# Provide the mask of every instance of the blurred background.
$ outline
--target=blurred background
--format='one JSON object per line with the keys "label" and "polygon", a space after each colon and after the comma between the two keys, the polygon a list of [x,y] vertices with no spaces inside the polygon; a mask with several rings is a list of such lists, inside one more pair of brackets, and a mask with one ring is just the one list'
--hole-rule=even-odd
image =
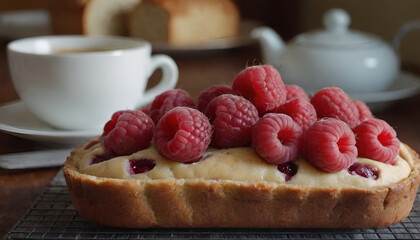
{"label": "blurred background", "polygon": [[[334,7],[344,8],[351,16],[351,28],[370,33],[376,34],[386,41],[390,42],[396,30],[403,24],[409,21],[420,20],[420,1],[416,0],[405,0],[401,1],[395,0],[307,0],[235,0],[238,6],[243,19],[254,19],[259,21],[263,24],[271,27],[277,31],[285,40],[289,40],[294,36],[299,33],[322,27],[322,16],[325,11]],[[401,57],[403,66],[411,68],[416,68],[420,67],[420,59],[418,56],[420,53],[420,31],[412,31],[403,39],[401,50]],[[46,9],[51,1],[63,3],[67,0],[2,0],[0,3],[0,13],[3,13],[16,10],[35,9]],[[85,0],[73,0],[82,2]]]}
{"label": "blurred background", "polygon": [[[242,20],[250,19],[272,28],[287,41],[291,40],[297,34],[311,30],[323,28],[322,18],[324,13],[331,8],[341,8],[347,11],[351,18],[350,28],[378,36],[388,43],[392,41],[394,34],[400,26],[411,21],[420,20],[420,0],[262,0],[234,0],[239,10]],[[70,16],[70,21],[66,24],[68,33],[78,33],[81,29],[81,6],[92,0],[0,0],[0,105],[7,106],[11,102],[19,99],[12,83],[8,67],[6,48],[6,44],[11,40],[29,35],[42,35],[60,32],[54,26],[42,24],[51,21],[48,11],[52,7],[63,10],[54,16],[62,19]],[[233,80],[234,76],[247,65],[252,65],[261,61],[260,47],[255,41],[234,49],[225,49],[204,54],[200,53],[173,57],[180,69],[180,80],[178,86],[189,92],[192,97],[196,98],[200,91],[213,84],[228,83]],[[12,228],[30,206],[56,173],[58,168],[36,171],[28,171],[24,174],[12,174],[8,171],[0,171],[0,239]],[[400,140],[408,144],[416,151],[420,153],[420,113],[419,109],[420,103],[420,88],[416,77],[416,95],[408,99],[406,94],[399,98],[400,101],[383,111],[379,111],[375,116],[386,121],[397,130]],[[401,48],[401,58],[402,68],[420,76],[420,31],[410,31],[403,40]],[[24,139],[20,139],[6,133],[0,132],[0,153],[8,153],[43,149],[46,146]],[[379,103],[388,104],[388,98],[381,93]],[[106,0],[110,1],[137,1],[135,0]],[[154,79],[159,79],[159,72],[157,72]],[[370,96],[375,94],[366,94]]]}

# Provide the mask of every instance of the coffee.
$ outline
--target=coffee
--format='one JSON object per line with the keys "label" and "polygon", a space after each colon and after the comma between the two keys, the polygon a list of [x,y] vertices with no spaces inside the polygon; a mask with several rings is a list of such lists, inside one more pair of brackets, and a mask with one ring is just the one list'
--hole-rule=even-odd
{"label": "coffee", "polygon": [[58,54],[76,53],[91,52],[109,51],[113,50],[114,49],[104,48],[97,47],[95,48],[85,48],[75,49],[77,48],[71,49],[58,49],[53,51],[53,53]]}

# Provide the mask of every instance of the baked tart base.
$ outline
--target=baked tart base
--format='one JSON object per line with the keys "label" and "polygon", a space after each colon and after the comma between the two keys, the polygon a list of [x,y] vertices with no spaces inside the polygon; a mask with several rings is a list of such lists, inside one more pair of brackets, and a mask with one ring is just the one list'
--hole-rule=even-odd
{"label": "baked tart base", "polygon": [[366,187],[342,187],[338,188],[314,186],[305,186],[288,182],[280,183],[264,181],[249,181],[222,179],[190,178],[177,179],[175,178],[165,179],[113,178],[82,173],[80,169],[80,159],[92,150],[86,150],[89,142],[74,150],[64,165],[64,173],[70,196],[75,207],[84,218],[95,223],[106,226],[132,228],[169,227],[220,227],[263,228],[367,228],[387,226],[398,222],[407,217],[410,212],[415,199],[420,178],[420,161],[417,153],[404,144],[401,145],[400,157],[409,163],[411,172],[400,181],[382,186]]}

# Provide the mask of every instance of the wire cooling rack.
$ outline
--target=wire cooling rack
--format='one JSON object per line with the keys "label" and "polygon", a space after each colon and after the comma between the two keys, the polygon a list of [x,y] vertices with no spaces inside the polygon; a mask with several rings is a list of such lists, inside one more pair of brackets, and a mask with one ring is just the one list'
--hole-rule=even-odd
{"label": "wire cooling rack", "polygon": [[227,229],[221,228],[199,229],[127,229],[103,227],[84,220],[77,212],[71,203],[61,170],[58,175],[54,178],[46,189],[37,199],[33,205],[26,214],[11,231],[6,239],[125,239],[154,239],[158,238],[205,239],[301,239],[420,239],[420,193],[418,193],[412,210],[409,216],[399,223],[385,228],[367,229]]}

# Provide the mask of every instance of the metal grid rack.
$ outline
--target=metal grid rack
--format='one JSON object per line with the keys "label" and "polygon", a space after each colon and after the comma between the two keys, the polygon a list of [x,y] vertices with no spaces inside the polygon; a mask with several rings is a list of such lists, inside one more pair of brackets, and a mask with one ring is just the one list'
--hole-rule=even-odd
{"label": "metal grid rack", "polygon": [[26,214],[11,231],[6,239],[149,239],[154,238],[210,239],[328,239],[420,239],[420,191],[418,194],[412,210],[409,216],[400,223],[385,228],[369,229],[225,229],[221,228],[199,229],[130,229],[112,228],[99,226],[85,220],[77,213],[72,204],[67,191],[61,171],[53,180],[42,194],[38,197],[36,201]]}

